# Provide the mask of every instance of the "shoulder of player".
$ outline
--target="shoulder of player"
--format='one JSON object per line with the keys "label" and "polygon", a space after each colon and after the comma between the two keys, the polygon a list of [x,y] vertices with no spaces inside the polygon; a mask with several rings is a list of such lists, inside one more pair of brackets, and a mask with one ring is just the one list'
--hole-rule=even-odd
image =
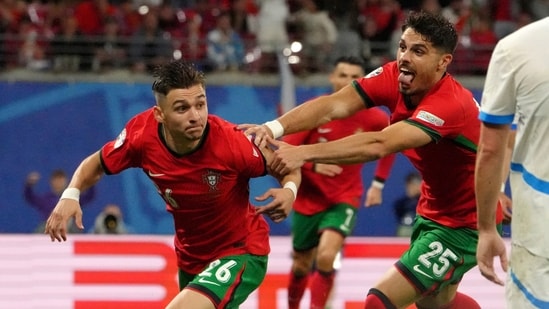
{"label": "shoulder of player", "polygon": [[451,103],[454,102],[459,104],[444,104],[450,108],[453,106],[457,106],[464,103],[473,102],[474,104],[474,97],[471,91],[465,87],[451,75],[447,74],[435,87],[430,93],[429,95],[425,97],[423,101],[427,101],[429,102],[436,101],[437,104],[441,102]]}

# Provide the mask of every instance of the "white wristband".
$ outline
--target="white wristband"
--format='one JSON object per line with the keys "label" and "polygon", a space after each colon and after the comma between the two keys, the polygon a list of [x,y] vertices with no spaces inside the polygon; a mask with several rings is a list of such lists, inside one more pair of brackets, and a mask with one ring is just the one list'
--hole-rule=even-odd
{"label": "white wristband", "polygon": [[371,184],[372,187],[382,190],[384,187],[384,183],[380,181],[376,180],[373,180]]}
{"label": "white wristband", "polygon": [[500,189],[500,192],[505,192],[506,186],[505,182],[504,184],[503,182]]}
{"label": "white wristband", "polygon": [[76,188],[68,188],[64,190],[60,198],[60,200],[65,199],[71,199],[76,201],[79,202],[80,192],[80,190]]}
{"label": "white wristband", "polygon": [[277,139],[278,138],[284,135],[284,128],[281,123],[278,120],[274,119],[276,120],[269,121],[264,123],[264,125],[268,127],[270,129],[273,134],[273,138]]}
{"label": "white wristband", "polygon": [[298,192],[297,186],[293,181],[289,181],[285,183],[283,187],[284,188],[290,189],[293,193],[294,195],[294,200],[297,196],[297,190]]}

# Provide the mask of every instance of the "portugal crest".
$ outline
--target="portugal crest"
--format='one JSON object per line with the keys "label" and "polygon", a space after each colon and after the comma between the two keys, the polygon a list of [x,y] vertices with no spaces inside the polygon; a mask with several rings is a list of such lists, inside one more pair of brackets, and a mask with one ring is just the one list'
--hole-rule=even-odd
{"label": "portugal crest", "polygon": [[219,183],[221,176],[220,174],[212,171],[208,171],[207,173],[202,176],[205,183],[207,183],[210,188],[210,191],[217,191],[217,184]]}

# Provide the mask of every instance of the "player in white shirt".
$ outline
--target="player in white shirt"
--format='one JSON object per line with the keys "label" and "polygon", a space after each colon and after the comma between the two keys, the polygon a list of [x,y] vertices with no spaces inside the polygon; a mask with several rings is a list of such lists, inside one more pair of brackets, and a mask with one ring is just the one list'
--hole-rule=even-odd
{"label": "player in white shirt", "polygon": [[[494,257],[499,256],[502,267],[507,270],[506,295],[508,308],[549,308],[549,227],[549,60],[547,56],[549,52],[549,17],[525,26],[499,41],[493,52],[489,66],[482,98],[480,118],[482,125],[475,176],[479,234],[477,258],[480,271],[489,280],[503,285],[503,281],[494,272]],[[513,211],[510,261],[508,264],[504,242],[496,231],[495,214],[498,195],[503,178],[504,156],[511,125],[516,114],[517,123],[516,138],[512,156],[510,177],[513,202]]]}

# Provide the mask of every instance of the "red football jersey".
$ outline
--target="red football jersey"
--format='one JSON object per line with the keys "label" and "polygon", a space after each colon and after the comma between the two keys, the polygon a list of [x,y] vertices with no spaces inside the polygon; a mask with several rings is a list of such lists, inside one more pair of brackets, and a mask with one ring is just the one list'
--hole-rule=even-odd
{"label": "red football jersey", "polygon": [[255,214],[255,210],[249,201],[249,179],[266,174],[266,162],[260,151],[235,125],[210,114],[204,137],[195,151],[185,155],[178,155],[168,148],[163,137],[161,126],[154,118],[152,108],[131,119],[117,139],[104,145],[101,151],[102,164],[107,174],[115,174],[131,167],[139,167],[149,177],[166,203],[167,210],[173,215],[175,227],[175,249],[180,269],[190,273],[200,273],[209,262],[223,256],[248,253],[258,255],[265,255],[269,253],[269,227],[263,216]]}
{"label": "red football jersey", "polygon": [[[418,106],[407,105],[405,98],[398,90],[398,79],[399,71],[396,62],[390,62],[355,82],[353,84],[368,106],[386,106],[392,111],[391,122],[405,121],[423,130],[432,137],[433,142],[419,148],[407,150],[403,152],[422,175],[423,179],[422,190],[417,209],[417,213],[429,219],[449,227],[465,227],[477,229],[476,204],[474,190],[474,174],[476,153],[480,130],[480,123],[478,119],[479,107],[472,94],[454,79],[450,74],[446,74],[421,101]],[[502,221],[500,212],[498,220]]]}
{"label": "red football jersey", "polygon": [[[344,169],[341,173],[333,177],[322,175],[313,171],[313,164],[307,162],[302,169],[302,182],[293,209],[304,215],[310,215],[322,212],[337,203],[347,203],[358,208],[363,191],[362,176],[361,172],[363,164],[339,165]],[[356,133],[368,131],[380,131],[389,125],[389,115],[380,108],[372,108],[363,110],[347,118],[332,121],[313,130],[296,133],[284,137],[284,141],[294,145],[311,144],[336,140]],[[391,156],[379,160],[389,160],[388,166],[384,165],[384,175],[377,175],[380,171],[376,171],[376,176],[386,179],[395,156]]]}

